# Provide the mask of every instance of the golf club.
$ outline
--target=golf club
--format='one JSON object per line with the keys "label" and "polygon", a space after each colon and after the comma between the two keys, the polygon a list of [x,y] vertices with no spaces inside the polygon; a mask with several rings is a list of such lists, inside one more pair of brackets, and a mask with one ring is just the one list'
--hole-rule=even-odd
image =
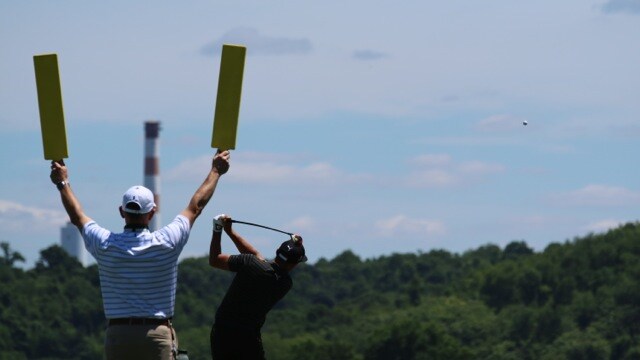
{"label": "golf club", "polygon": [[289,235],[291,238],[295,240],[294,238],[294,234],[292,233],[273,228],[262,225],[257,224],[249,222],[242,221],[236,220],[231,220],[232,223],[236,223],[254,226],[270,230],[278,232]]}

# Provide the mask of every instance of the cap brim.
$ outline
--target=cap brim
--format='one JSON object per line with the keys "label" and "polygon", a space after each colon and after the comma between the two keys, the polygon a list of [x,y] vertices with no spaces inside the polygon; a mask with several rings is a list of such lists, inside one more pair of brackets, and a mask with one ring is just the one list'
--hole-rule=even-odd
{"label": "cap brim", "polygon": [[151,211],[135,210],[124,208],[123,208],[123,211],[132,214],[146,214],[150,212]]}

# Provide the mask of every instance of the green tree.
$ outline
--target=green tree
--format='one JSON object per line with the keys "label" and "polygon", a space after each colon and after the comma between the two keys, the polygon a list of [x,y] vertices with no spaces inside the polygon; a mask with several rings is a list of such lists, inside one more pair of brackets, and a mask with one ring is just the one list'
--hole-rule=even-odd
{"label": "green tree", "polygon": [[441,325],[431,322],[424,323],[410,319],[396,321],[379,328],[370,342],[370,346],[365,352],[365,359],[372,360],[393,360],[446,359],[451,360],[468,358],[470,354],[455,338],[451,337]]}
{"label": "green tree", "polygon": [[0,242],[0,249],[2,249],[3,256],[0,259],[0,266],[14,267],[16,262],[24,262],[25,260],[23,256],[18,252],[11,250],[9,243],[5,242]]}
{"label": "green tree", "polygon": [[513,241],[508,244],[505,248],[503,254],[503,259],[517,259],[524,256],[529,256],[534,254],[534,251],[523,241]]}

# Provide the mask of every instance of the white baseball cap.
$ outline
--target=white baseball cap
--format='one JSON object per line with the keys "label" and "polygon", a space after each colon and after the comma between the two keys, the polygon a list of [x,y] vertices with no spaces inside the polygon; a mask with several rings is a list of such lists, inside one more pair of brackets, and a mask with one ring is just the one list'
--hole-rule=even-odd
{"label": "white baseball cap", "polygon": [[122,203],[122,210],[129,213],[138,214],[144,214],[148,213],[153,210],[156,206],[153,193],[147,188],[143,186],[138,185],[130,188],[124,193]]}

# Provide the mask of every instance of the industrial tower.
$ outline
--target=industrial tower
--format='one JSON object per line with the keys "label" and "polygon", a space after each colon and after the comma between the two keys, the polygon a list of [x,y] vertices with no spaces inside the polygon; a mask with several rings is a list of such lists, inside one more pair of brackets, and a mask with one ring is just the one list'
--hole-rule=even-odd
{"label": "industrial tower", "polygon": [[160,205],[159,159],[159,147],[158,140],[160,128],[160,121],[147,121],[144,123],[145,133],[145,138],[144,169],[144,186],[151,190],[154,195],[154,201],[157,207],[156,212],[149,225],[149,231],[155,231],[161,226]]}

